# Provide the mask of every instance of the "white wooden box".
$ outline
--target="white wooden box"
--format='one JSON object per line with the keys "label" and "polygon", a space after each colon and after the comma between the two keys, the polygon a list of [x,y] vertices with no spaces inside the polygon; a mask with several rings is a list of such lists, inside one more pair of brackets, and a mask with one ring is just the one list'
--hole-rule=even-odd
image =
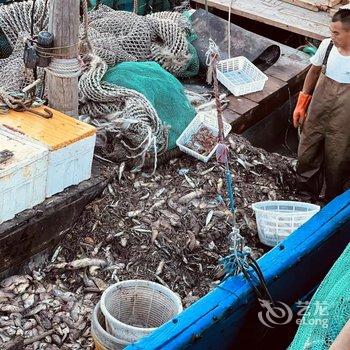
{"label": "white wooden box", "polygon": [[26,209],[31,208],[45,200],[45,187],[48,171],[48,150],[45,146],[32,142],[19,134],[5,130],[7,129],[0,128],[0,151],[8,150],[14,155],[5,161],[0,163],[0,223],[11,219],[18,213]]}

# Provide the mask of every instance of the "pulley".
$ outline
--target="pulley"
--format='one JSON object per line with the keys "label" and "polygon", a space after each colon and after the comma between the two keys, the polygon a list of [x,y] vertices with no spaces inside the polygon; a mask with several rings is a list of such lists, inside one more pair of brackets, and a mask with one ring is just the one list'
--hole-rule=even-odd
{"label": "pulley", "polygon": [[23,57],[26,68],[30,69],[34,69],[38,67],[47,67],[50,63],[51,60],[50,55],[51,54],[50,50],[53,45],[53,34],[46,31],[40,31],[36,39],[37,40],[28,39],[25,44],[24,55]]}

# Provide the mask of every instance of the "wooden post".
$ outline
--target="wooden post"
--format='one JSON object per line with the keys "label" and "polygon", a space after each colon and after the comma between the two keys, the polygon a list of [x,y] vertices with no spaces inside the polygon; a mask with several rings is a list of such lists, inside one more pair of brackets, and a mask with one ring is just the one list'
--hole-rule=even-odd
{"label": "wooden post", "polygon": [[[76,59],[78,54],[79,24],[80,26],[80,0],[50,0],[49,25],[49,30],[54,36],[54,47],[66,47],[61,49],[53,50],[54,54],[61,54],[59,59],[55,58],[55,62],[59,64],[63,63],[67,59]],[[48,68],[46,81],[48,92],[48,100],[51,107],[71,116],[78,116],[78,77],[63,77],[55,75]],[[49,68],[53,69],[53,61]]]}

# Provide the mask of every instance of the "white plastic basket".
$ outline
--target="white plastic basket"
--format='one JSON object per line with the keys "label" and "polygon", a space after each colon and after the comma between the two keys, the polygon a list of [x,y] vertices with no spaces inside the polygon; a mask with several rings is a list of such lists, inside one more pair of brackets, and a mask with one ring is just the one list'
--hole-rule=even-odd
{"label": "white plastic basket", "polygon": [[218,80],[235,96],[239,96],[263,90],[265,83],[269,78],[257,68],[254,64],[249,61],[246,57],[241,56],[239,57],[223,60],[218,62],[216,71]]}
{"label": "white plastic basket", "polygon": [[269,246],[274,246],[283,240],[307,221],[319,211],[320,206],[308,203],[292,201],[264,201],[262,202],[255,203],[251,206],[255,212],[259,238],[261,242]]}
{"label": "white plastic basket", "polygon": [[130,280],[117,283],[111,286],[105,290],[101,298],[100,307],[106,321],[106,329],[108,333],[122,341],[131,343],[136,341],[148,334],[177,315],[182,311],[181,299],[173,292],[169,289],[157,283],[143,280]]}
{"label": "white plastic basket", "polygon": [[119,350],[123,349],[128,346],[130,342],[123,341],[113,336],[106,331],[106,325],[105,318],[100,308],[100,301],[95,307],[92,315],[91,326],[91,333],[94,340],[96,350]]}
{"label": "white plastic basket", "polygon": [[[203,162],[207,163],[217,149],[217,145],[216,144],[208,155],[202,155],[186,146],[193,136],[204,126],[211,130],[213,134],[213,136],[217,137],[219,133],[217,117],[217,113],[209,112],[199,112],[196,116],[187,127],[176,141],[177,146],[179,147],[181,151],[194,157]],[[231,125],[226,122],[223,122],[224,126],[224,136],[227,136],[231,130]]]}

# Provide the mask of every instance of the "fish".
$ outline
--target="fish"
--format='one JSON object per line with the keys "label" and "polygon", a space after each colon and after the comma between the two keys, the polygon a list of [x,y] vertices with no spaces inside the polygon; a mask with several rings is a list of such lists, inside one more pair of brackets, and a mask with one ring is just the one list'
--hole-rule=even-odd
{"label": "fish", "polygon": [[16,305],[6,304],[8,305],[0,305],[0,308],[1,312],[6,313],[21,313],[23,310],[24,309]]}
{"label": "fish", "polygon": [[57,297],[66,302],[76,301],[76,297],[75,294],[67,291],[66,292],[62,291],[59,289],[54,287],[53,292],[54,296]]}
{"label": "fish", "polygon": [[27,293],[22,296],[22,297],[24,308],[27,309],[33,306],[35,302],[35,296],[36,295]]}
{"label": "fish", "polygon": [[29,276],[19,275],[14,275],[12,276],[7,278],[0,283],[0,286],[6,289],[13,289],[18,285],[20,284],[24,284],[28,282],[28,280],[29,280],[33,279]]}
{"label": "fish", "polygon": [[190,187],[195,188],[196,188],[196,184],[194,182],[188,175],[184,174],[184,176],[187,182],[190,186]]}
{"label": "fish", "polygon": [[167,189],[163,187],[157,191],[156,192],[153,197],[153,199],[156,199],[160,197],[166,190]]}
{"label": "fish", "polygon": [[127,216],[130,218],[136,217],[140,215],[143,211],[143,209],[139,209],[137,210],[131,211],[127,213]]}
{"label": "fish", "polygon": [[161,274],[165,265],[165,262],[163,258],[159,263],[156,270],[155,274],[158,276]]}
{"label": "fish", "polygon": [[208,174],[214,170],[216,166],[214,166],[210,168],[201,172],[200,175],[203,176],[207,175]]}
{"label": "fish", "polygon": [[122,247],[126,247],[128,240],[124,237],[123,236],[120,240],[120,244]]}
{"label": "fish", "polygon": [[125,164],[126,166],[125,162],[122,162],[119,167],[118,176],[118,180],[120,184],[125,168]]}
{"label": "fish", "polygon": [[79,259],[68,263],[68,268],[73,269],[81,269],[87,267],[95,266],[101,268],[105,267],[107,264],[108,263],[104,260],[102,259],[82,258],[84,259]]}
{"label": "fish", "polygon": [[201,189],[189,193],[183,196],[178,199],[178,203],[182,204],[186,204],[192,200],[196,198],[202,197],[205,192],[205,191]]}
{"label": "fish", "polygon": [[180,216],[168,210],[162,209],[158,211],[163,214],[162,215],[168,219],[171,225],[176,227],[177,226],[179,225],[181,220]]}
{"label": "fish", "polygon": [[208,226],[212,219],[214,212],[213,210],[210,210],[207,215],[206,220],[205,226]]}
{"label": "fish", "polygon": [[0,299],[11,299],[15,297],[15,294],[7,291],[3,290],[0,289]]}
{"label": "fish", "polygon": [[62,249],[62,246],[58,246],[54,253],[53,254],[51,258],[51,263],[54,263],[59,255]]}

